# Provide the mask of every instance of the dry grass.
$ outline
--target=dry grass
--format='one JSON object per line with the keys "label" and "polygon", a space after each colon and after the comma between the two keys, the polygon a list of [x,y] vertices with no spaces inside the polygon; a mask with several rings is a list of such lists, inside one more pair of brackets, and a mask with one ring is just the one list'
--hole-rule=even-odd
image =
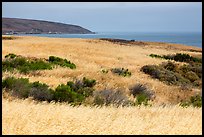
{"label": "dry grass", "polygon": [[[189,49],[193,48],[176,44],[179,48],[183,47],[183,50],[179,50],[174,48],[167,50],[166,47],[169,47],[169,44],[160,44],[153,42],[148,44],[148,47],[140,46],[123,46],[118,44],[114,44],[110,42],[99,40],[71,38],[53,38],[31,37],[26,37],[24,36],[17,39],[8,41],[3,39],[2,44],[2,56],[4,57],[6,54],[13,53],[29,57],[47,58],[52,55],[61,57],[62,58],[66,58],[76,64],[77,68],[76,70],[73,70],[59,67],[58,69],[41,71],[36,75],[26,75],[18,74],[4,73],[3,76],[9,76],[13,75],[18,77],[22,76],[25,77],[30,78],[31,81],[38,81],[45,82],[53,88],[62,83],[65,83],[69,80],[80,79],[85,76],[98,80],[96,87],[97,90],[101,90],[105,88],[120,88],[127,92],[129,87],[136,83],[140,83],[147,84],[149,88],[155,91],[157,97],[153,103],[159,104],[168,103],[172,103],[176,104],[180,100],[187,97],[192,95],[196,92],[200,92],[200,90],[192,90],[183,92],[179,87],[173,86],[169,86],[157,80],[152,79],[151,77],[141,72],[140,69],[142,66],[150,64],[159,64],[165,60],[156,59],[148,56],[148,55],[153,53],[156,54],[173,54],[179,52],[191,54],[202,55],[202,53],[185,51]],[[108,74],[104,74],[99,71],[103,68],[108,69],[121,67],[128,68],[132,72],[132,76],[129,78],[119,77],[109,72]]]}
{"label": "dry grass", "polygon": [[[12,40],[2,40],[2,57],[4,58],[5,55],[11,53],[29,57],[47,58],[52,55],[67,59],[76,64],[77,69],[73,70],[59,67],[58,69],[39,71],[36,75],[25,75],[17,73],[13,73],[7,72],[3,73],[3,78],[7,76],[12,76],[29,78],[31,82],[38,81],[46,83],[53,88],[62,83],[65,83],[70,80],[81,79],[83,76],[97,80],[96,90],[101,90],[105,88],[121,88],[128,94],[128,88],[136,83],[146,84],[150,89],[155,91],[156,99],[152,102],[155,107],[149,108],[121,108],[117,109],[112,107],[108,108],[91,108],[85,107],[73,108],[66,105],[50,104],[31,104],[26,101],[11,101],[3,100],[3,134],[201,134],[201,109],[197,109],[193,108],[183,109],[177,106],[163,108],[158,106],[165,104],[177,104],[179,100],[184,99],[202,90],[196,89],[183,91],[178,86],[169,86],[141,72],[140,68],[145,65],[152,64],[161,64],[164,60],[152,58],[147,55],[152,54],[159,54],[159,55],[179,53],[186,53],[193,55],[202,56],[202,52],[194,52],[188,51],[193,49],[202,51],[200,49],[179,45],[151,42],[146,46],[125,46],[101,40],[79,39],[28,37],[23,36]],[[99,70],[104,69],[118,68],[118,67],[128,68],[132,73],[132,77],[120,77],[111,73],[104,74]]]}
{"label": "dry grass", "polygon": [[152,134],[156,135],[167,134],[177,134],[181,135],[194,134],[202,135],[202,110],[197,108],[189,108],[185,109],[178,106],[160,107],[152,107],[148,108],[142,107],[141,108],[135,107],[122,108],[106,107],[99,108],[93,107],[93,108],[81,106],[79,107],[72,107],[65,104],[58,104],[36,103],[32,101],[26,100],[14,100],[10,101],[3,99],[3,103],[2,124],[3,134],[10,134],[14,135],[25,134],[42,134],[46,135],[51,134],[98,134],[102,135],[107,134],[132,134],[136,135],[145,134]]}

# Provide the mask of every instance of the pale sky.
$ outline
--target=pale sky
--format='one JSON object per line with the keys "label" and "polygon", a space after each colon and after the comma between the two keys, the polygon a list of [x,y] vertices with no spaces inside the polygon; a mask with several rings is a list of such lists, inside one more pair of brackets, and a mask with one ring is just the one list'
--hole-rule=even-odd
{"label": "pale sky", "polygon": [[29,19],[44,20],[64,23],[78,25],[88,29],[94,32],[159,32],[202,32],[202,2],[2,2],[2,17],[22,18]]}

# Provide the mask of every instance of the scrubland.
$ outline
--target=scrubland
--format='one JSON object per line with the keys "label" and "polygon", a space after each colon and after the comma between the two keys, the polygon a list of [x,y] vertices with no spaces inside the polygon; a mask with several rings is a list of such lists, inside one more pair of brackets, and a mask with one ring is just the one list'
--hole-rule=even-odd
{"label": "scrubland", "polygon": [[[181,87],[174,85],[168,85],[156,79],[152,78],[139,70],[145,65],[158,65],[166,60],[148,57],[151,54],[163,55],[179,53],[186,53],[195,56],[202,56],[202,49],[177,44],[150,42],[146,45],[128,44],[121,45],[121,44],[95,39],[63,38],[50,38],[18,36],[14,39],[2,39],[2,57],[10,53],[21,55],[27,57],[48,58],[50,56],[56,56],[67,59],[76,64],[76,69],[69,69],[61,67],[57,67],[51,70],[43,70],[27,74],[23,74],[16,71],[12,72],[7,71],[3,72],[2,79],[9,76],[28,78],[31,82],[38,81],[45,83],[52,88],[56,88],[60,84],[66,84],[67,81],[79,79],[86,77],[96,80],[95,90],[112,89],[119,89],[129,96],[129,88],[137,83],[141,83],[145,85],[154,92],[156,97],[151,103],[151,107],[140,106],[122,107],[117,108],[113,106],[94,107],[92,106],[82,106],[73,107],[63,103],[56,103],[34,102],[29,99],[25,100],[14,99],[7,96],[3,96],[2,105],[2,126],[3,134],[202,134],[202,108],[195,108],[191,107],[183,108],[178,105],[180,101],[202,92],[202,88],[186,88],[184,91]],[[121,77],[109,72],[105,74],[100,71],[104,69],[119,68],[127,68],[131,73],[131,77]]]}

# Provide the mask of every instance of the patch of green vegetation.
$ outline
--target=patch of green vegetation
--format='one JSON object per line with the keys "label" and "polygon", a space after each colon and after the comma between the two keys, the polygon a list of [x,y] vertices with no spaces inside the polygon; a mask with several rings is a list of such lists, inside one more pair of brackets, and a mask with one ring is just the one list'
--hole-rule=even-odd
{"label": "patch of green vegetation", "polygon": [[150,54],[149,56],[153,58],[164,58],[162,56],[155,54]]}
{"label": "patch of green vegetation", "polygon": [[198,63],[202,63],[202,58],[193,57],[188,54],[182,53],[176,53],[175,55],[171,54],[173,55],[165,55],[161,56],[156,54],[151,54],[148,56],[152,57],[165,59],[178,61],[179,62],[185,62],[190,63],[191,62]]}
{"label": "patch of green vegetation", "polygon": [[117,75],[125,77],[127,76],[131,76],[131,72],[129,71],[127,70],[129,69],[119,68],[113,68],[115,69],[111,69],[111,72],[115,74],[119,74]]}
{"label": "patch of green vegetation", "polygon": [[75,102],[75,104],[78,103],[82,103],[85,99],[87,97],[92,96],[94,89],[93,87],[96,85],[96,80],[92,79],[89,79],[85,77],[81,80],[76,80],[75,82],[69,81],[68,80],[67,85],[63,86],[66,87],[71,91],[76,92],[73,95],[76,93],[76,98],[75,96],[73,101],[70,102]]}
{"label": "patch of green vegetation", "polygon": [[106,69],[102,69],[101,71],[102,73],[107,74],[109,71]]}
{"label": "patch of green vegetation", "polygon": [[145,106],[151,106],[151,104],[149,104],[148,100],[149,102],[149,100],[146,94],[140,94],[136,96],[136,98],[135,105],[138,106],[144,105]]}
{"label": "patch of green vegetation", "polygon": [[66,59],[62,59],[57,57],[51,56],[49,58],[49,62],[45,61],[41,59],[29,59],[25,57],[13,54],[14,53],[11,53],[5,56],[5,60],[2,61],[2,70],[5,71],[12,71],[16,69],[21,73],[28,74],[30,71],[43,70],[49,69],[47,70],[53,69],[54,64],[55,65],[59,65],[64,67],[68,67],[72,69],[76,68],[76,65],[73,63],[72,63]]}
{"label": "patch of green vegetation", "polygon": [[188,84],[192,86],[200,87],[202,86],[202,82],[200,82],[202,77],[202,66],[198,65],[195,65],[195,63],[187,65],[183,65],[179,67],[178,64],[176,64],[170,61],[166,62],[161,63],[163,64],[157,65],[146,65],[141,68],[141,72],[142,71],[147,74],[148,74],[153,78],[159,79],[159,80],[164,82],[170,85],[180,85],[180,86]]}
{"label": "patch of green vegetation", "polygon": [[5,88],[6,90],[6,92],[10,93],[12,96],[20,98],[25,98],[32,97],[36,100],[43,101],[51,101],[53,97],[53,90],[49,88],[49,86],[48,85],[37,82],[29,83],[29,80],[26,78],[22,78],[6,77],[2,82],[2,89]]}
{"label": "patch of green vegetation", "polygon": [[43,101],[48,101],[48,102],[52,101],[67,102],[72,104],[73,105],[78,105],[82,103],[87,97],[92,96],[94,90],[93,88],[96,83],[97,82],[93,79],[89,79],[85,77],[81,80],[77,80],[75,83],[71,81],[67,82],[66,86],[65,84],[58,85],[56,89],[54,90],[52,89],[47,85],[38,81],[36,82],[30,83],[28,79],[22,78],[6,77],[2,82],[2,89],[4,89],[11,95],[15,97],[22,98],[34,97],[33,98],[34,100]]}
{"label": "patch of green vegetation", "polygon": [[183,107],[187,107],[191,106],[196,107],[202,107],[202,96],[198,95],[194,95],[196,96],[191,96],[189,100],[185,101],[182,101],[179,105]]}
{"label": "patch of green vegetation", "polygon": [[122,106],[132,106],[145,105],[149,105],[148,101],[151,97],[151,94],[147,88],[142,86],[142,87],[137,85],[137,88],[134,88],[134,92],[140,93],[136,95],[136,102],[130,101],[127,96],[123,92],[119,90],[115,91],[111,90],[107,90],[95,91],[93,87],[95,86],[96,82],[97,81],[93,79],[89,79],[85,77],[81,80],[76,80],[75,82],[71,81],[68,81],[67,84],[61,84],[56,87],[55,90],[52,89],[47,85],[38,81],[36,82],[31,82],[26,78],[20,78],[8,77],[2,80],[2,89],[5,89],[5,92],[9,93],[12,96],[25,99],[26,98],[31,97],[35,100],[40,101],[45,101],[52,102],[50,101],[61,102],[66,102],[74,106],[83,104],[87,104],[86,103],[85,101],[87,97],[89,97],[93,98],[93,102],[89,105],[105,106],[112,105],[117,107]]}
{"label": "patch of green vegetation", "polygon": [[54,56],[50,56],[48,60],[49,62],[54,64],[59,65],[63,67],[68,67],[72,69],[75,69],[76,67],[77,66],[73,63],[72,63],[66,59],[64,59]]}
{"label": "patch of green vegetation", "polygon": [[141,84],[135,84],[134,86],[130,88],[130,94],[134,96],[135,98],[136,96],[136,100],[134,105],[138,106],[143,105],[147,106],[151,106],[151,104],[149,104],[149,101],[154,99],[155,97],[155,93],[154,95],[153,91],[149,90],[145,85]]}
{"label": "patch of green vegetation", "polygon": [[4,57],[6,58],[14,58],[18,55],[11,53],[9,53],[9,54]]}
{"label": "patch of green vegetation", "polygon": [[11,54],[12,55],[8,55],[4,61],[2,61],[2,70],[5,71],[14,71],[12,70],[16,69],[21,73],[27,74],[28,72],[33,71],[39,70],[52,69],[52,68],[51,64],[43,61],[39,59],[40,60],[31,61],[25,58],[26,57],[15,56],[15,57]]}
{"label": "patch of green vegetation", "polygon": [[64,102],[72,103],[75,102],[82,102],[84,100],[84,96],[81,95],[74,91],[69,85],[62,84],[60,85],[56,88],[56,89],[54,93],[54,99],[55,101]]}

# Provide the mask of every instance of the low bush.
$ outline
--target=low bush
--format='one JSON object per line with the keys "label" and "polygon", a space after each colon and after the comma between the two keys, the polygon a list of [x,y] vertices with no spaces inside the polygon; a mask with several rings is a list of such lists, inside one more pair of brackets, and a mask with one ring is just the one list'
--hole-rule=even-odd
{"label": "low bush", "polygon": [[81,80],[76,80],[75,82],[69,81],[68,81],[66,85],[62,84],[57,87],[54,93],[54,100],[62,102],[68,102],[74,104],[72,105],[80,104],[88,97],[92,95],[94,90],[93,87],[96,83],[96,80],[92,79],[89,79],[85,77]]}
{"label": "low bush", "polygon": [[82,102],[84,100],[84,96],[81,95],[74,91],[71,87],[67,85],[62,84],[60,85],[56,88],[56,89],[54,93],[54,99],[55,101],[64,102],[72,103],[75,102],[75,103],[78,102]]}
{"label": "low bush", "polygon": [[162,71],[161,73],[162,70],[163,69],[158,66],[154,65],[146,65],[142,67],[141,70],[142,71],[147,74],[151,75],[153,78],[160,79],[161,75]]}
{"label": "low bush", "polygon": [[182,101],[179,105],[183,107],[187,107],[191,106],[196,107],[202,107],[202,96],[198,95],[194,95],[196,96],[191,96],[189,100],[185,101]]}
{"label": "low bush", "polygon": [[108,72],[108,70],[106,69],[102,69],[101,72],[107,74]]}
{"label": "low bush", "polygon": [[115,69],[111,69],[111,72],[115,74],[119,74],[118,75],[126,77],[127,76],[131,76],[131,72],[128,71],[128,69],[120,68],[113,68]]}
{"label": "low bush", "polygon": [[37,82],[29,83],[29,80],[24,78],[20,78],[8,77],[2,81],[2,89],[5,88],[7,92],[13,96],[20,98],[34,97],[33,98],[34,100],[43,101],[47,101],[49,102],[53,100],[55,101],[72,103],[74,105],[78,105],[82,103],[85,99],[85,98],[90,96],[92,95],[94,90],[93,87],[96,83],[96,81],[92,79],[88,79],[84,77],[82,81],[78,80],[74,83],[75,82],[69,81],[66,85],[64,84],[58,85],[56,89],[54,90],[53,90],[47,85],[38,81]]}
{"label": "low bush", "polygon": [[[145,73],[150,75],[153,78],[159,79],[159,80],[164,82],[170,85],[178,85],[183,86],[181,85],[191,84],[189,85],[200,87],[202,83],[199,82],[200,79],[201,81],[202,75],[202,65],[201,67],[198,63],[197,65],[195,64],[196,63],[187,65],[185,64],[179,67],[179,65],[169,61],[167,62],[163,62],[162,64],[158,65],[146,65],[141,68],[141,71]],[[193,82],[196,81],[195,83]]]}
{"label": "low bush", "polygon": [[17,79],[13,77],[9,77],[5,78],[2,82],[2,88],[5,88],[6,90],[7,91],[13,96],[20,98],[27,98],[29,94],[31,88],[31,84],[30,84],[28,79],[22,78]]}
{"label": "low bush", "polygon": [[148,99],[153,99],[154,98],[154,94],[153,91],[149,90],[145,85],[141,84],[135,84],[135,85],[130,88],[129,88],[131,96],[132,94],[134,98],[135,97],[140,94],[144,94],[147,95]]}
{"label": "low bush", "polygon": [[162,56],[155,54],[151,54],[148,56],[152,57],[157,58],[164,58]]}
{"label": "low bush", "polygon": [[53,68],[53,65],[59,65],[64,67],[68,67],[72,69],[76,68],[76,65],[65,59],[57,58],[59,57],[50,56],[49,58],[49,62],[45,61],[41,59],[29,59],[25,57],[13,54],[14,53],[11,53],[5,56],[5,60],[2,61],[2,70],[5,71],[14,71],[12,70],[16,69],[21,73],[27,74],[28,73],[31,71],[42,70],[48,69],[49,70]]}
{"label": "low bush", "polygon": [[152,57],[165,59],[178,61],[181,62],[187,62],[187,63],[191,62],[198,63],[202,63],[202,58],[193,57],[188,54],[182,53],[178,53],[170,55],[165,55],[161,56],[156,54],[151,54],[148,56]]}
{"label": "low bush", "polygon": [[94,87],[92,86],[96,85],[96,80],[92,79],[87,79],[85,76],[83,79],[83,83],[84,87]]}
{"label": "low bush", "polygon": [[135,105],[138,106],[142,105],[146,106],[150,106],[152,105],[148,103],[149,100],[147,95],[143,93],[136,96],[136,98]]}
{"label": "low bush", "polygon": [[145,85],[141,84],[135,84],[134,86],[129,89],[130,90],[130,94],[134,96],[132,97],[135,97],[136,98],[135,105],[142,105],[142,104],[146,106],[151,104],[148,103],[149,100],[153,100],[155,97],[155,96],[154,92],[148,89]]}
{"label": "low bush", "polygon": [[4,57],[7,58],[11,58],[12,59],[16,57],[18,55],[12,54],[14,53],[9,53],[9,54]]}
{"label": "low bush", "polygon": [[27,59],[24,57],[18,56],[11,54],[5,56],[6,58],[6,60],[2,61],[2,70],[5,71],[14,71],[12,70],[16,69],[21,73],[25,73],[25,74],[31,71],[42,70],[48,69],[52,69],[52,68],[51,64],[50,64],[39,59],[40,60],[31,61]]}
{"label": "low bush", "polygon": [[68,67],[72,69],[75,69],[76,67],[77,66],[73,63],[72,63],[66,59],[58,58],[60,57],[50,56],[48,60],[50,62],[54,64],[59,65],[63,67]]}
{"label": "low bush", "polygon": [[22,78],[6,77],[2,82],[2,89],[5,88],[11,95],[15,97],[22,98],[33,97],[33,99],[41,101],[51,101],[53,98],[53,90],[49,88],[49,86],[45,84],[37,82],[30,83],[28,79],[26,78]]}
{"label": "low bush", "polygon": [[98,91],[94,92],[94,103],[93,101],[94,105],[101,106],[106,105],[104,106],[113,105],[117,107],[122,106],[127,106],[131,105],[131,101],[129,101],[127,97],[122,93],[124,92],[118,91],[120,90],[115,91],[107,89],[106,90]]}
{"label": "low bush", "polygon": [[34,100],[44,101],[48,101],[49,102],[53,100],[53,98],[54,90],[50,89],[49,86],[43,83],[40,83],[38,80],[37,82],[33,82],[31,86],[31,91],[30,89],[29,95],[31,98],[32,96]]}

